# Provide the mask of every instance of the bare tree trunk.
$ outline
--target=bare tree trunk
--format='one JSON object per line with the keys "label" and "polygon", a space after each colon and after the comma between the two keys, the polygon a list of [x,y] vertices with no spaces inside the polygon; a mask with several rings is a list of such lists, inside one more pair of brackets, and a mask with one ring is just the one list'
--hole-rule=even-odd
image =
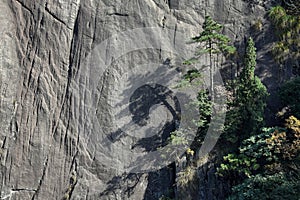
{"label": "bare tree trunk", "polygon": [[[214,102],[214,66],[212,60],[212,53],[211,50],[209,54],[210,60],[210,89],[211,101]],[[209,49],[211,49],[212,45],[210,41],[209,44]]]}

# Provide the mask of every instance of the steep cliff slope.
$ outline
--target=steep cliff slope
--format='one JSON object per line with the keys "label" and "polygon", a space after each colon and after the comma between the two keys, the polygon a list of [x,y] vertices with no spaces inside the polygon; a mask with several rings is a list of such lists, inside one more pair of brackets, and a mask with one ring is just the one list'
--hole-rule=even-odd
{"label": "steep cliff slope", "polygon": [[[145,140],[136,141],[136,137],[123,137],[126,131],[133,135],[139,126],[130,125],[131,118],[127,116],[131,111],[126,108],[126,102],[138,101],[131,96],[134,91],[129,85],[136,89],[148,83],[171,86],[182,73],[181,62],[193,53],[195,45],[185,45],[188,40],[200,32],[205,15],[211,15],[215,20],[224,25],[224,34],[228,35],[241,50],[244,44],[244,38],[252,34],[259,43],[258,60],[259,74],[271,89],[275,88],[267,54],[271,36],[267,28],[254,30],[250,29],[257,23],[269,24],[264,17],[272,1],[258,2],[254,4],[240,0],[188,0],[133,0],[129,1],[113,0],[41,0],[37,1],[15,0],[1,0],[0,5],[0,75],[0,122],[1,130],[0,143],[1,147],[0,158],[1,199],[158,199],[164,195],[176,195],[175,179],[176,166],[170,165],[161,169],[150,170],[150,166],[156,166],[146,159],[134,164],[136,173],[128,174],[127,167],[134,158],[134,151],[156,152],[159,147],[152,142],[165,141],[164,137]],[[208,189],[223,184],[215,182],[213,164],[209,163],[200,170],[199,193],[193,198],[206,199],[222,199],[225,194],[217,189]],[[160,116],[151,118],[153,125],[169,124],[163,128],[166,132],[175,129],[177,119],[167,106],[176,107],[176,98],[166,89],[162,87],[158,90],[164,93],[165,106],[152,108]],[[143,119],[147,114],[142,111],[137,114],[137,123],[143,123]],[[234,71],[238,71],[237,65],[226,64]],[[158,101],[152,96],[148,104]],[[110,145],[118,140],[117,147]],[[159,31],[168,30],[166,35]],[[138,169],[147,169],[145,173]],[[120,126],[122,130],[114,130]]]}

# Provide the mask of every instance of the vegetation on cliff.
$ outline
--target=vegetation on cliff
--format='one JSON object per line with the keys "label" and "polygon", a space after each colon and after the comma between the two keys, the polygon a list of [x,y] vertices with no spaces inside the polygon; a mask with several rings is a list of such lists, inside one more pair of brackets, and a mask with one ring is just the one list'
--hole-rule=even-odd
{"label": "vegetation on cliff", "polygon": [[[281,100],[281,106],[278,110],[277,117],[281,118],[283,122],[274,127],[265,127],[264,119],[267,113],[265,111],[268,94],[267,89],[258,77],[254,73],[256,66],[256,49],[253,39],[249,37],[244,57],[244,65],[240,74],[235,80],[231,80],[227,91],[229,95],[226,121],[219,145],[226,147],[220,154],[222,154],[223,159],[219,160],[216,175],[222,180],[229,183],[231,190],[226,198],[231,200],[246,199],[299,199],[300,193],[300,109],[299,105],[300,99],[300,81],[299,77],[300,73],[296,73],[296,78],[293,78],[282,85],[278,93]],[[296,69],[299,69],[299,56],[300,38],[299,40],[300,21],[298,12],[299,10],[292,6],[298,3],[295,1],[284,1],[289,3],[290,8],[286,10],[284,7],[278,6],[272,8],[269,13],[269,17],[275,28],[278,39],[273,46],[272,52],[274,57],[281,67],[288,65],[294,65]],[[192,64],[200,54],[208,53],[210,60],[217,57],[212,54],[218,54],[223,52],[219,45],[215,45],[216,49],[212,48],[210,40],[216,36],[220,41],[224,42],[225,48],[230,54],[234,51],[233,47],[229,45],[229,41],[226,36],[213,33],[207,30],[207,20],[214,24],[219,32],[222,26],[215,22],[210,17],[206,17],[206,21],[203,27],[204,31],[199,36],[192,38],[193,42],[199,43],[202,48],[193,59],[187,61],[186,64]],[[198,104],[199,108],[204,114],[202,120],[202,126],[199,126],[199,134],[195,141],[193,151],[197,151],[197,147],[201,146],[201,135],[209,127],[211,108],[211,100],[207,91],[201,89],[197,100],[203,104]],[[196,171],[195,166],[191,161],[187,167],[186,174],[192,170]],[[188,185],[188,177],[192,180],[191,176],[180,175],[186,180],[182,182]],[[214,62],[210,61],[210,69],[214,69]],[[185,77],[191,78],[188,74]],[[283,114],[281,110],[286,110]],[[211,70],[211,74],[215,71]],[[200,77],[198,73],[196,77]]]}

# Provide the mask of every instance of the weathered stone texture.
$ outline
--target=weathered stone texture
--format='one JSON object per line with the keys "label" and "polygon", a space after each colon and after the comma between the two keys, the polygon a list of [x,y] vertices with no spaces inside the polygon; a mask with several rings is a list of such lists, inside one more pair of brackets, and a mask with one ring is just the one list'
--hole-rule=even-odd
{"label": "weathered stone texture", "polygon": [[[87,55],[104,40],[120,32],[136,28],[151,27],[169,28],[175,32],[175,40],[177,31],[186,36],[186,40],[200,32],[205,14],[211,15],[215,20],[224,25],[224,32],[237,44],[243,44],[245,37],[249,36],[250,27],[259,19],[266,23],[265,16],[269,1],[251,7],[242,0],[181,0],[129,0],[125,1],[117,0],[0,0],[0,120],[1,134],[0,138],[1,154],[0,177],[1,199],[104,199],[156,199],[168,193],[167,188],[174,184],[174,167],[165,168],[161,171],[142,174],[125,174],[118,171],[118,165],[123,165],[99,150],[104,147],[97,143],[100,136],[93,134],[95,126],[90,115],[94,113],[103,124],[109,128],[114,113],[107,98],[116,83],[127,69],[123,67],[150,61],[162,64],[168,58],[176,64],[176,55],[169,52],[148,49],[123,55],[110,66],[112,72],[96,83],[92,82],[94,74],[83,64]],[[211,186],[199,186],[199,195],[194,198],[212,199],[216,191],[206,189],[214,185],[212,176],[214,169],[210,163],[201,170],[201,175],[208,172],[207,180],[199,181]],[[133,141],[125,138],[121,140],[127,148]],[[97,84],[99,94],[94,96],[93,84]],[[108,54],[103,62],[109,63],[113,58]],[[263,59],[258,69],[266,69]],[[261,45],[268,45],[268,40],[262,39]],[[88,105],[94,105],[98,101],[97,108],[90,109]],[[266,49],[258,54],[263,58]],[[263,30],[259,38],[264,37]],[[107,51],[111,48],[108,44]]]}

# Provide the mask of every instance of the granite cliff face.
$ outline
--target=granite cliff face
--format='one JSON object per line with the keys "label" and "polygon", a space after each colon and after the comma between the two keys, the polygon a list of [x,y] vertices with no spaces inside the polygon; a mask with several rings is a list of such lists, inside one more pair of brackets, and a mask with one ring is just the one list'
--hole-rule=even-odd
{"label": "granite cliff face", "polygon": [[[160,65],[153,77],[148,76],[148,82],[157,78],[157,74],[173,76],[176,71],[181,74],[180,63],[186,57],[169,51],[161,45],[151,49],[151,39],[138,38],[141,44],[150,43],[143,48],[139,46],[125,49],[122,42],[112,36],[138,28],[142,28],[140,33],[145,36],[149,35],[148,27],[171,30],[172,41],[186,40],[200,32],[205,15],[211,15],[215,20],[224,25],[224,34],[228,35],[242,51],[245,37],[251,35],[259,42],[258,61],[258,73],[271,89],[275,87],[272,83],[272,73],[268,67],[267,51],[272,37],[267,29],[252,31],[253,25],[259,21],[264,24],[269,24],[264,15],[273,1],[264,1],[252,3],[240,0],[203,0],[199,1],[191,0],[133,0],[129,1],[113,0],[41,0],[37,1],[15,0],[1,0],[0,5],[0,95],[0,124],[1,128],[0,145],[0,175],[1,199],[153,199],[158,199],[163,196],[176,196],[180,199],[223,199],[227,188],[215,178],[213,162],[208,160],[199,168],[197,189],[191,197],[180,197],[175,181],[179,166],[172,164],[159,170],[143,173],[127,173],[124,169],[127,160],[133,159],[129,152],[122,153],[124,149],[136,149],[151,151],[157,150],[158,146],[152,145],[153,141],[164,141],[164,137],[137,141],[132,137],[122,137],[119,131],[111,132],[118,123],[126,125],[128,117],[116,122],[113,116],[123,112],[115,106],[122,102],[121,95],[125,90],[127,82],[122,82],[125,74],[131,70],[135,76],[130,83],[138,88],[139,83],[146,82],[144,73],[150,68],[149,63]],[[165,131],[174,130],[176,125],[176,113],[164,114],[168,110],[167,106],[155,110],[163,113],[153,120],[152,124],[160,124],[164,115]],[[165,88],[160,88],[165,94],[164,101],[172,107],[176,107],[176,100]],[[119,148],[114,148],[100,142],[113,142],[119,140]],[[136,119],[138,123],[144,123],[140,118],[145,117],[147,113],[139,112]],[[238,66],[229,64],[234,73]],[[195,46],[186,47],[192,52]],[[154,96],[149,103],[157,102]],[[87,63],[87,58],[92,58],[92,63]],[[153,29],[152,35],[159,34]],[[127,36],[136,36],[127,32]],[[133,69],[137,65],[146,67],[140,67]]]}

